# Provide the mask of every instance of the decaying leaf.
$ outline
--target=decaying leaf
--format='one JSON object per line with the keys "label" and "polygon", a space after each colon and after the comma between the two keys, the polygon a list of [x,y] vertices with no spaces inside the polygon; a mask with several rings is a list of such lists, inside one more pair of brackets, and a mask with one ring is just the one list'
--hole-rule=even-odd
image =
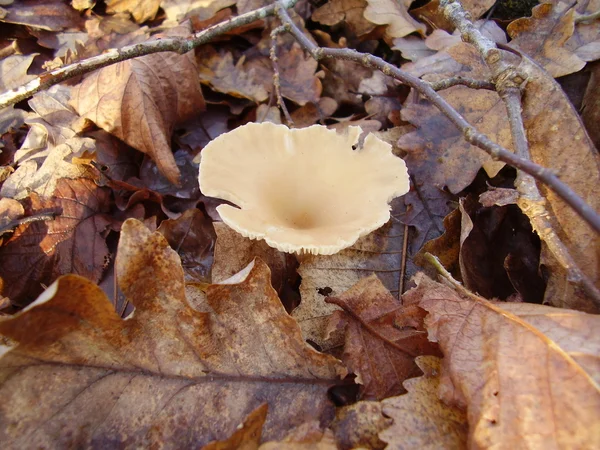
{"label": "decaying leaf", "polygon": [[24,25],[30,27],[53,31],[59,31],[69,28],[80,28],[82,21],[77,12],[68,4],[60,0],[19,0],[5,7],[6,15],[0,18],[0,22]]}
{"label": "decaying leaf", "polygon": [[337,311],[332,318],[336,328],[345,330],[345,342],[342,359],[353,373],[357,374],[357,383],[361,384],[360,398],[379,400],[406,392],[401,384],[407,379],[421,374],[414,362],[415,357],[426,354],[438,354],[437,347],[428,341],[422,323],[425,312],[416,306],[405,307],[389,293],[375,274],[362,279],[350,289],[337,297],[329,297],[325,300],[343,308],[343,313]]}
{"label": "decaying leaf", "polygon": [[157,231],[161,233],[180,257],[186,280],[208,283],[211,279],[210,274],[213,258],[213,254],[216,237],[211,221],[198,209],[189,209],[178,218],[163,221]]}
{"label": "decaying leaf", "polygon": [[367,0],[331,0],[321,6],[313,12],[311,19],[324,25],[333,26],[343,21],[350,29],[354,33],[359,36],[369,33],[377,26],[365,18],[363,14],[367,5]]}
{"label": "decaying leaf", "polygon": [[467,447],[467,433],[468,427],[466,414],[460,409],[445,404],[438,398],[438,388],[440,381],[441,360],[432,356],[419,356],[415,361],[423,372],[423,376],[404,381],[404,386],[408,392],[407,394],[387,399],[382,402],[384,414],[393,420],[393,425],[379,433],[379,437],[388,443],[387,449],[413,449],[436,450],[441,448],[448,449],[463,449]]}
{"label": "decaying leaf", "polygon": [[[600,178],[600,159],[596,149],[586,132],[577,112],[559,85],[536,65],[524,59],[520,67],[527,75],[526,93],[523,102],[523,119],[526,130],[532,161],[561,173],[561,180],[568,185],[596,211],[600,210],[600,198],[597,194],[597,182]],[[549,219],[554,229],[583,273],[597,286],[600,281],[600,236],[552,191],[540,183],[539,190],[545,198],[550,212]],[[550,267],[551,275],[544,300],[551,305],[579,309],[591,312],[598,312],[597,308],[585,294],[571,284],[567,268],[563,267],[547,248],[542,249],[542,263]],[[524,214],[535,214],[535,207],[519,202]],[[546,237],[544,230],[536,230],[543,242]]]}
{"label": "decaying leaf", "polygon": [[335,434],[336,440],[339,444],[341,448],[350,449],[358,448],[379,449],[385,448],[385,443],[379,439],[378,433],[389,427],[393,421],[382,414],[382,403],[371,401],[360,401],[354,404],[338,409],[336,417],[331,426]]}
{"label": "decaying leaf", "polygon": [[507,31],[512,38],[511,45],[522,51],[532,58],[554,77],[560,77],[581,70],[585,64],[573,51],[565,47],[565,43],[572,36],[574,29],[574,10],[571,6],[561,2],[557,6],[550,3],[543,3],[532,9],[533,17],[517,19],[508,26]]}
{"label": "decaying leaf", "polygon": [[290,429],[307,421],[317,419],[323,423],[331,418],[332,408],[326,394],[327,388],[347,372],[336,358],[319,353],[303,342],[299,328],[284,310],[271,286],[268,267],[258,259],[226,284],[209,286],[207,293],[208,312],[193,310],[185,300],[183,273],[178,257],[160,233],[151,233],[139,222],[129,218],[123,225],[116,266],[120,289],[136,307],[134,315],[127,320],[120,320],[101,290],[88,280],[72,275],[60,278],[29,308],[0,323],[0,333],[17,344],[0,358],[0,437],[5,448],[95,446],[189,448],[228,438],[249,413],[263,403],[268,403],[269,411],[263,431],[264,439],[282,439]]}
{"label": "decaying leaf", "polygon": [[[327,324],[329,317],[338,307],[323,301],[330,296],[338,296],[349,289],[361,279],[373,273],[378,274],[385,287],[398,299],[401,283],[406,274],[402,273],[402,258],[404,235],[404,227],[395,217],[397,213],[393,208],[392,220],[383,227],[360,239],[351,247],[331,256],[313,255],[305,255],[299,257],[300,265],[298,272],[303,279],[300,287],[301,301],[300,306],[293,311],[292,315],[298,321],[304,336],[325,349],[342,344],[342,336],[338,333],[331,336],[327,336]],[[396,200],[395,205],[402,207],[401,202]]]}
{"label": "decaying leaf", "polygon": [[[174,184],[179,184],[179,171],[172,154],[170,143],[171,134],[176,123],[184,120],[202,111],[205,105],[197,80],[197,67],[193,52],[182,55],[171,52],[163,52],[123,61],[91,73],[78,85],[74,87],[72,95],[72,104],[80,115],[91,120],[100,127],[121,139],[134,148],[149,155],[157,164],[161,172]],[[184,36],[190,33],[188,27],[181,27],[171,32],[170,36]]]}
{"label": "decaying leaf", "polygon": [[392,38],[396,38],[405,36],[414,32],[418,32],[423,35],[425,31],[425,26],[414,20],[408,12],[408,8],[414,0],[403,0],[399,1],[389,0],[367,0],[368,5],[364,12],[364,17],[371,22],[380,25],[387,25],[386,34]]}
{"label": "decaying leaf", "polygon": [[78,274],[98,283],[109,253],[102,233],[110,223],[110,219],[105,215],[108,205],[109,193],[107,189],[97,187],[91,180],[85,179],[68,180],[64,178],[58,182],[54,196],[44,199],[32,193],[26,206],[30,213],[48,212],[57,214],[53,220],[32,222],[18,227],[11,238],[0,248],[0,292],[18,305],[26,305],[33,301],[42,291],[44,287],[52,283],[58,276],[70,273]]}
{"label": "decaying leaf", "polygon": [[106,0],[107,12],[112,13],[117,13],[130,12],[137,23],[142,23],[148,20],[152,20],[155,17],[161,2],[161,0],[145,0],[141,2],[136,0]]}
{"label": "decaying leaf", "polygon": [[539,305],[518,303],[489,302],[479,297],[461,297],[453,290],[422,275],[418,275],[415,280],[418,286],[403,296],[405,303],[418,304],[429,312],[425,322],[431,339],[438,342],[444,354],[440,392],[444,401],[468,409],[469,441],[474,448],[488,448],[492,445],[511,448],[525,445],[534,448],[594,448],[600,446],[600,431],[597,426],[600,416],[600,336],[596,331],[600,325],[600,316]]}

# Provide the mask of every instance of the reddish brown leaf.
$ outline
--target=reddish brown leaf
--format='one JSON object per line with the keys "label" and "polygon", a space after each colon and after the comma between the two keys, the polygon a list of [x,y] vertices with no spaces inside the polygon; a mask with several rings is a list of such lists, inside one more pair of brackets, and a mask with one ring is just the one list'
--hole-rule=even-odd
{"label": "reddish brown leaf", "polygon": [[240,449],[247,450],[254,450],[258,449],[261,440],[262,430],[268,411],[268,404],[262,404],[248,415],[244,422],[238,426],[236,430],[231,437],[224,441],[212,442],[202,447],[202,450],[236,450]]}
{"label": "reddish brown leaf", "polygon": [[459,405],[468,411],[470,445],[476,448],[486,448],[495,445],[505,449],[525,445],[538,448],[597,448],[600,444],[597,424],[600,419],[600,335],[594,331],[600,326],[600,316],[544,306],[519,303],[489,302],[479,297],[462,297],[447,286],[435,282],[421,274],[415,280],[418,286],[403,297],[406,302],[412,304],[418,303],[429,312],[426,323],[430,338],[438,342],[444,354],[440,391],[445,402]]}
{"label": "reddish brown leaf", "polygon": [[12,23],[52,31],[59,31],[69,28],[79,28],[82,24],[78,13],[66,3],[60,0],[20,0],[5,7],[7,12],[6,16],[0,18],[0,22]]}
{"label": "reddish brown leaf", "polygon": [[574,11],[571,6],[564,3],[553,5],[549,3],[543,3],[532,9],[532,18],[523,18],[515,20],[508,26],[507,31],[512,38],[511,45],[521,50],[543,67],[546,71],[554,77],[560,77],[581,70],[586,63],[564,45],[574,32]]}
{"label": "reddish brown leaf", "polygon": [[52,283],[58,276],[69,273],[79,274],[95,282],[99,281],[105,264],[109,255],[102,233],[111,221],[105,214],[108,208],[109,190],[97,187],[91,180],[85,179],[70,180],[60,179],[53,197],[44,200],[35,194],[30,195],[28,207],[30,213],[47,212],[55,211],[57,215],[53,221],[39,221],[19,226],[11,238],[0,249],[0,258],[2,262],[0,269],[0,288],[3,295],[10,298],[15,304],[26,305],[35,299],[42,291],[44,286]]}
{"label": "reddish brown leaf", "polygon": [[355,35],[360,36],[368,33],[375,29],[376,25],[365,18],[363,14],[367,4],[367,0],[331,0],[321,6],[313,12],[311,19],[321,24],[331,26],[336,25],[343,21]]}
{"label": "reddish brown leaf", "polygon": [[[171,151],[170,137],[176,123],[184,120],[204,110],[204,101],[197,80],[197,69],[193,52],[182,55],[170,52],[164,52],[132,59],[109,66],[89,74],[73,91],[72,104],[81,116],[89,119],[105,130],[113,134],[141,152],[147,153],[157,164],[161,172],[174,184],[178,183],[180,174]],[[189,34],[189,30],[182,27],[171,33],[172,36]]]}
{"label": "reddish brown leaf", "polygon": [[460,409],[445,404],[438,398],[438,389],[440,382],[440,359],[432,356],[419,356],[415,361],[423,372],[423,376],[404,381],[404,386],[408,392],[407,394],[387,399],[381,402],[385,415],[393,419],[393,424],[379,434],[380,438],[388,443],[387,449],[417,449],[436,450],[441,448],[448,449],[467,449],[467,435],[468,427],[466,414]]}
{"label": "reddish brown leaf", "polygon": [[170,245],[178,254],[181,260],[186,281],[192,281],[208,283],[211,281],[210,273],[213,260],[213,253],[216,237],[212,222],[199,209],[190,209],[185,212],[177,219],[171,219],[163,221],[157,231],[161,233],[166,238]]}
{"label": "reddish brown leaf", "polygon": [[438,354],[437,347],[428,342],[422,323],[424,312],[415,306],[404,308],[389,292],[375,274],[363,279],[339,297],[329,297],[326,301],[343,308],[344,313],[337,312],[341,324],[336,322],[336,328],[345,328],[345,343],[342,359],[357,376],[357,382],[362,385],[360,397],[364,399],[381,399],[406,392],[401,384],[407,379],[419,375],[419,371],[414,362],[416,356],[427,354]]}
{"label": "reddish brown leaf", "polygon": [[346,369],[334,358],[317,352],[303,342],[299,328],[284,310],[269,282],[269,269],[258,259],[226,284],[209,286],[207,293],[207,312],[199,312],[191,308],[185,298],[183,272],[178,257],[160,233],[150,233],[140,222],[130,219],[123,224],[116,267],[120,288],[137,309],[128,320],[120,320],[100,289],[88,280],[71,275],[60,278],[28,309],[0,323],[0,332],[18,344],[0,358],[0,437],[5,448],[95,446],[190,448],[230,437],[246,416],[264,402],[270,406],[263,432],[265,439],[282,439],[290,429],[309,420],[329,421],[333,409],[327,397],[327,389]]}
{"label": "reddish brown leaf", "polygon": [[385,443],[379,439],[378,433],[390,426],[392,422],[391,419],[383,415],[382,410],[382,404],[378,402],[360,401],[355,404],[338,409],[335,419],[331,426],[334,431],[336,439],[342,448],[349,449],[359,448],[382,449],[386,447]]}

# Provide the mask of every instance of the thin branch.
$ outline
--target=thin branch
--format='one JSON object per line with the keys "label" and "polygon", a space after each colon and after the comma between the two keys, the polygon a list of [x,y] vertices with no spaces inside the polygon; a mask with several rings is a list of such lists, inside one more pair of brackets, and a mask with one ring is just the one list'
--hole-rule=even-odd
{"label": "thin branch", "polygon": [[276,96],[277,104],[283,113],[286,120],[290,126],[294,126],[294,122],[290,115],[281,93],[280,76],[277,53],[277,39],[279,35],[289,31],[289,27],[286,25],[282,25],[272,30],[271,35],[271,40],[272,42],[270,50],[270,58],[272,62],[273,70],[273,83]]}
{"label": "thin branch", "polygon": [[78,62],[64,66],[42,74],[38,77],[24,85],[7,92],[0,94],[0,109],[13,105],[32,96],[36,93],[71,78],[129,59],[159,52],[170,51],[182,54],[186,53],[201,45],[208,43],[216,37],[240,27],[273,15],[278,7],[290,8],[296,4],[297,0],[280,0],[279,4],[273,4],[241,15],[215,25],[186,38],[166,38],[154,40],[124,47],[120,49],[111,49],[100,55]]}
{"label": "thin branch", "polygon": [[435,82],[430,82],[431,87],[435,92],[459,85],[465,86],[474,89],[496,90],[495,84],[490,81],[484,80],[479,80],[458,76],[450,78]]}
{"label": "thin branch", "polygon": [[577,24],[583,22],[592,21],[597,19],[600,18],[600,10],[599,10],[595,12],[587,15],[583,15],[578,17],[574,19],[575,24]]}
{"label": "thin branch", "polygon": [[[600,215],[580,197],[556,176],[554,172],[531,161],[520,157],[494,142],[475,128],[426,82],[402,70],[378,57],[369,54],[361,53],[352,49],[338,49],[318,47],[294,24],[284,7],[278,4],[277,14],[282,22],[289,24],[290,32],[305,50],[311,54],[317,61],[326,58],[350,60],[366,67],[378,69],[384,74],[392,77],[413,88],[440,110],[462,133],[467,142],[482,149],[494,159],[502,161],[531,175],[548,186],[552,190],[577,212],[581,217],[589,223],[596,232],[600,233]],[[507,67],[499,57],[500,50],[485,43],[481,46],[499,72],[503,72]]]}
{"label": "thin branch", "polygon": [[34,215],[28,216],[18,219],[11,221],[0,226],[0,236],[12,231],[15,228],[20,225],[21,225],[38,221],[45,221],[52,220],[56,217],[56,213],[40,213]]}

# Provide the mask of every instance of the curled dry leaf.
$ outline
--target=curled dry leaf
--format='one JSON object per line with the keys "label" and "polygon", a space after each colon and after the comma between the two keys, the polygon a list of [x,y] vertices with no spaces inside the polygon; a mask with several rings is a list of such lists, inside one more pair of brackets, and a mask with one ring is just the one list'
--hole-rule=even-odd
{"label": "curled dry leaf", "polygon": [[386,34],[391,38],[396,38],[405,36],[414,32],[418,32],[423,35],[426,29],[425,25],[418,22],[412,18],[408,11],[413,0],[403,0],[399,1],[389,0],[367,0],[368,5],[364,12],[364,17],[372,23],[380,25],[387,25]]}
{"label": "curled dry leaf", "polygon": [[109,191],[96,185],[89,179],[60,179],[53,197],[45,199],[32,192],[26,204],[30,214],[43,212],[56,213],[54,220],[32,222],[17,227],[13,235],[0,249],[0,292],[18,305],[26,305],[35,299],[43,290],[43,285],[50,285],[58,276],[73,273],[86,277],[95,282],[99,281],[109,253],[102,233],[110,223],[110,219],[104,214],[108,211]]}
{"label": "curled dry leaf", "polygon": [[[600,176],[600,159],[597,151],[586,131],[577,112],[557,82],[546,75],[540,67],[525,58],[519,67],[527,74],[527,83],[523,103],[523,119],[532,161],[561,173],[561,180],[568,185],[596,211],[600,211],[600,197],[597,193]],[[539,183],[540,192],[546,200],[546,207],[550,213],[548,218],[556,232],[581,270],[597,287],[600,283],[600,236],[552,191]],[[547,248],[542,249],[542,263],[550,268],[550,277],[544,300],[551,305],[584,310],[590,312],[599,312],[598,308],[582,291],[571,284],[568,267],[563,267]],[[528,204],[525,199],[520,199],[519,205],[525,214],[531,217],[536,214],[536,205]],[[537,230],[543,242],[547,238],[545,230]]]}
{"label": "curled dry leaf", "polygon": [[160,233],[151,233],[139,222],[129,218],[123,225],[116,266],[120,288],[135,307],[135,314],[127,320],[120,320],[100,288],[86,279],[72,275],[60,278],[29,308],[0,323],[0,333],[17,344],[0,358],[0,438],[6,448],[84,446],[189,448],[228,438],[247,415],[264,402],[270,406],[263,432],[264,439],[280,439],[292,428],[309,420],[325,422],[331,418],[332,406],[327,397],[327,388],[347,372],[334,357],[319,353],[304,343],[299,328],[285,312],[269,282],[269,269],[258,259],[226,284],[212,285],[207,289],[207,313],[192,309],[185,300],[183,272],[178,257]]}
{"label": "curled dry leaf", "polygon": [[406,392],[401,384],[407,379],[419,375],[420,372],[414,362],[415,357],[426,354],[439,354],[438,347],[428,341],[423,326],[424,311],[415,306],[403,307],[401,303],[393,297],[375,274],[362,279],[350,289],[338,297],[329,297],[325,300],[342,308],[344,312],[336,312],[332,319],[337,322],[335,327],[345,329],[345,342],[342,359],[353,373],[357,374],[357,383],[362,385],[360,395],[361,399],[374,399],[379,400]]}
{"label": "curled dry leaf", "polygon": [[583,68],[585,64],[572,50],[566,47],[566,43],[572,35],[574,30],[574,10],[571,5],[562,2],[556,5],[549,3],[543,3],[533,8],[532,12],[533,16],[529,18],[523,18],[515,20],[508,26],[507,31],[512,39],[510,44],[525,53],[543,67],[552,77],[558,77],[577,72]]}
{"label": "curled dry leaf", "polygon": [[[72,105],[82,117],[88,118],[99,126],[138,150],[149,155],[156,163],[162,173],[174,184],[178,184],[180,174],[171,150],[170,140],[174,125],[202,111],[205,106],[200,87],[197,81],[197,67],[193,51],[182,55],[171,52],[162,52],[120,62],[91,73],[78,85],[73,88]],[[170,33],[171,37],[189,35],[189,27],[180,27]]]}
{"label": "curled dry leaf", "polygon": [[600,336],[596,331],[600,325],[600,316],[533,304],[490,302],[475,296],[464,298],[451,289],[420,274],[415,278],[418,287],[405,294],[404,299],[409,304],[417,303],[429,312],[426,323],[430,339],[438,342],[444,354],[440,392],[445,402],[467,408],[469,427],[469,441],[474,448],[512,448],[524,446],[532,448],[597,448],[600,444],[600,433],[597,425],[600,419]]}
{"label": "curled dry leaf", "polygon": [[423,376],[404,381],[404,386],[408,392],[407,394],[382,400],[383,413],[393,420],[393,425],[379,433],[379,437],[388,443],[387,449],[413,449],[418,450],[457,449],[466,449],[468,425],[466,414],[458,408],[444,404],[438,397],[441,363],[440,359],[433,356],[419,356],[415,361],[423,372]]}

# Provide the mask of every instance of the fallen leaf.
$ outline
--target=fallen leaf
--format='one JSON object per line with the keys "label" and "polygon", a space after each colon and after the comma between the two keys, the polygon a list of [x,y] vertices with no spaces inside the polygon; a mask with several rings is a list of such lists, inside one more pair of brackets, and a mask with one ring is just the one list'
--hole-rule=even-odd
{"label": "fallen leaf", "polygon": [[239,425],[231,437],[226,440],[220,441],[213,441],[202,447],[202,450],[254,450],[258,449],[261,440],[262,430],[268,411],[268,406],[266,403],[261,405],[249,414],[242,424]]}
{"label": "fallen leaf", "polygon": [[[593,61],[600,59],[600,31],[597,26],[597,24],[594,20],[579,22],[575,24],[575,29],[571,37],[567,42],[565,46],[586,62]],[[600,7],[600,3],[596,0],[591,1],[585,0],[579,0],[574,8],[576,12],[575,16],[579,17],[596,13]],[[557,0],[549,0],[554,2]]]}
{"label": "fallen leaf", "polygon": [[345,329],[345,342],[342,360],[357,377],[356,383],[361,384],[360,399],[379,400],[406,392],[401,384],[407,379],[421,374],[414,362],[415,357],[424,354],[438,354],[437,347],[428,342],[422,323],[425,314],[421,309],[413,306],[406,308],[390,294],[375,274],[362,279],[345,293],[335,297],[330,296],[325,300],[342,308],[344,312],[336,312],[333,318],[337,323],[335,327]]}
{"label": "fallen leaf", "polygon": [[36,114],[30,114],[26,121],[30,128],[27,136],[20,149],[15,153],[14,161],[18,163],[17,169],[5,182],[0,190],[0,195],[20,199],[24,198],[32,191],[44,197],[51,196],[61,178],[93,177],[85,166],[75,162],[74,158],[93,155],[95,151],[95,143],[93,139],[79,136],[86,126],[85,121],[78,116],[68,104],[69,98],[68,90],[59,85],[48,91],[39,93],[28,103]]}
{"label": "fallen leaf", "polygon": [[258,259],[226,284],[211,285],[207,291],[208,312],[195,311],[185,301],[183,273],[178,257],[160,233],[150,233],[140,222],[130,219],[123,224],[116,265],[120,288],[137,309],[126,321],[119,318],[101,290],[88,280],[71,275],[60,278],[32,306],[11,318],[0,322],[0,333],[18,344],[1,357],[0,412],[0,437],[6,448],[33,446],[67,447],[75,443],[80,446],[159,446],[165,448],[199,447],[211,441],[229,438],[249,413],[263,403],[268,403],[269,411],[263,431],[264,439],[282,439],[290,429],[309,420],[318,420],[325,424],[331,417],[332,407],[327,398],[327,388],[347,372],[335,358],[317,352],[304,343],[297,325],[285,312],[269,283],[269,269]]}
{"label": "fallen leaf", "polygon": [[186,281],[191,281],[209,283],[211,279],[210,275],[213,259],[213,253],[216,237],[212,222],[199,209],[188,209],[177,219],[170,219],[163,221],[157,230],[165,237],[171,247],[180,257]]}
{"label": "fallen leaf", "polygon": [[[597,181],[600,177],[600,158],[577,113],[559,85],[538,66],[524,59],[519,68],[527,74],[527,84],[523,102],[523,119],[532,160],[538,164],[556,171],[561,174],[561,180],[568,185],[596,211],[600,210],[600,198],[597,194]],[[554,229],[583,273],[597,286],[600,281],[600,236],[552,191],[540,183],[538,187],[542,195],[547,200],[546,207],[550,213],[548,217]],[[544,245],[542,251],[542,263],[550,268],[550,275],[544,301],[552,305],[584,310],[590,312],[597,312],[598,308],[582,291],[571,284],[568,270],[560,265]],[[543,242],[546,236],[543,230],[536,230]],[[527,215],[535,212],[529,208],[522,208]],[[568,153],[563,150],[569,148]]]}
{"label": "fallen leaf", "polygon": [[311,421],[298,426],[291,431],[283,440],[276,442],[266,442],[259,447],[259,450],[338,450],[333,434],[330,429],[322,430],[318,421]]}
{"label": "fallen leaf", "polygon": [[569,49],[565,47],[565,43],[572,36],[574,29],[574,10],[571,6],[561,2],[557,6],[549,3],[543,3],[533,8],[531,18],[524,18],[518,19],[509,24],[507,31],[512,39],[510,45],[525,53],[543,67],[552,77],[558,77],[579,71],[584,67],[585,62]]}
{"label": "fallen leaf", "polygon": [[466,414],[460,409],[444,404],[438,397],[438,387],[440,383],[441,360],[433,356],[418,356],[415,362],[423,372],[423,376],[406,380],[404,386],[408,392],[407,394],[382,400],[383,413],[393,420],[393,425],[379,433],[379,437],[388,443],[387,449],[415,449],[434,450],[442,448],[447,449],[467,449],[467,435],[468,427]]}
{"label": "fallen leaf", "polygon": [[581,116],[587,132],[598,150],[600,147],[600,129],[596,126],[600,121],[600,64],[595,64],[591,70],[591,75],[584,95]]}
{"label": "fallen leaf", "polygon": [[60,0],[21,0],[5,7],[7,13],[4,17],[0,17],[0,22],[4,22],[52,31],[59,31],[66,29],[80,28],[82,23],[80,16],[74,9]]}
{"label": "fallen leaf", "polygon": [[327,97],[321,97],[317,103],[308,103],[292,112],[291,116],[294,122],[295,127],[300,128],[306,127],[318,123],[323,124],[325,120],[329,118],[334,114],[338,107],[337,102],[331,98]]}
{"label": "fallen leaf", "polygon": [[335,434],[336,440],[341,448],[348,449],[362,448],[375,449],[382,449],[386,447],[385,443],[379,439],[378,433],[387,428],[391,425],[392,421],[389,417],[384,416],[382,412],[382,405],[380,402],[366,401],[359,401],[357,403],[338,409],[335,420],[332,422],[331,427]]}
{"label": "fallen leaf", "polygon": [[[397,298],[400,296],[400,286],[406,274],[402,272],[402,259],[404,236],[404,227],[394,216],[398,213],[392,209],[392,219],[383,227],[360,239],[351,247],[333,255],[302,255],[299,259],[300,265],[298,272],[302,279],[300,287],[301,301],[300,306],[293,311],[292,315],[298,322],[305,337],[325,349],[341,345],[343,341],[342,335],[327,336],[327,325],[330,315],[339,308],[324,301],[328,296],[338,296],[349,289],[361,279],[373,273],[378,275],[386,288]],[[400,207],[404,206],[399,202],[395,202]]]}
{"label": "fallen leaf", "polygon": [[332,0],[317,8],[312,14],[311,19],[316,22],[326,25],[331,26],[344,22],[355,35],[359,36],[364,35],[374,30],[376,25],[365,18],[363,14],[367,4],[367,0]]}
{"label": "fallen leaf", "polygon": [[185,20],[193,17],[202,20],[210,19],[218,11],[222,9],[236,4],[236,0],[161,0],[160,5],[161,9],[165,12],[166,18],[165,24],[179,24]]}
{"label": "fallen leaf", "polygon": [[[90,74],[78,85],[73,88],[72,105],[82,117],[86,117],[108,132],[113,134],[141,152],[146,153],[156,162],[161,172],[174,184],[178,184],[180,174],[171,151],[170,140],[175,124],[193,116],[204,109],[204,100],[197,81],[197,68],[193,52],[182,55],[171,52],[163,52],[123,61],[101,69]],[[181,27],[170,33],[171,37],[189,35],[189,28]]]}
{"label": "fallen leaf", "polygon": [[[443,12],[439,7],[439,0],[432,0],[423,6],[411,10],[412,15],[418,19],[425,19],[424,22],[431,24],[436,29],[443,29],[447,31],[452,32],[455,28],[449,20],[444,16]],[[470,14],[472,20],[474,21],[478,19],[494,5],[495,0],[461,0],[461,4],[464,10]]]}
{"label": "fallen leaf", "polygon": [[[416,103],[409,103],[402,111],[402,118],[416,126],[417,130],[401,137],[397,145],[408,153],[405,159],[409,171],[419,184],[428,184],[428,189],[448,187],[451,193],[459,193],[471,183],[482,166],[490,177],[494,177],[505,164],[495,161],[482,150],[466,142],[461,133],[444,115],[427,101],[423,100]],[[511,149],[513,147],[504,104],[496,92],[482,90],[473,90],[463,86],[456,86],[439,92],[441,96],[464,116],[470,123],[497,143]],[[466,44],[459,44],[445,51],[464,67],[462,74],[476,79],[488,79],[488,74],[475,48]]]}
{"label": "fallen leaf", "polygon": [[33,301],[43,290],[43,285],[50,285],[58,276],[69,273],[79,274],[95,282],[100,280],[108,254],[108,250],[102,233],[111,221],[105,214],[108,210],[109,190],[97,187],[90,179],[80,179],[74,180],[60,179],[53,197],[44,199],[34,193],[30,195],[27,208],[31,214],[42,212],[54,212],[58,215],[52,220],[34,222],[18,226],[13,235],[0,249],[0,258],[4,262],[0,267],[0,292],[15,304],[24,306]]}
{"label": "fallen leaf", "polygon": [[406,294],[403,299],[408,304],[418,304],[429,312],[426,323],[430,339],[438,342],[444,354],[440,392],[444,402],[466,408],[469,425],[469,443],[475,448],[526,446],[540,448],[594,448],[600,446],[600,434],[596,425],[600,418],[600,335],[594,332],[600,325],[600,316],[545,306],[519,303],[489,302],[479,297],[463,298],[450,288],[435,282],[423,275],[418,275],[415,280],[417,287]]}
{"label": "fallen leaf", "polygon": [[[5,92],[26,83],[36,76],[26,74],[33,60],[37,54],[30,55],[12,55],[0,60],[0,92]],[[24,122],[26,115],[24,110],[12,106],[0,110],[0,135],[3,134],[11,128],[17,128]]]}
{"label": "fallen leaf", "polygon": [[386,34],[391,38],[396,38],[405,36],[414,32],[424,35],[426,27],[411,17],[407,10],[414,0],[403,0],[399,1],[389,0],[367,0],[368,5],[364,12],[364,17],[372,23],[380,25],[387,25]]}
{"label": "fallen leaf", "polygon": [[141,2],[134,0],[106,0],[107,12],[110,13],[117,13],[130,12],[137,23],[142,23],[154,19],[158,11],[161,1],[159,0],[146,0]]}

